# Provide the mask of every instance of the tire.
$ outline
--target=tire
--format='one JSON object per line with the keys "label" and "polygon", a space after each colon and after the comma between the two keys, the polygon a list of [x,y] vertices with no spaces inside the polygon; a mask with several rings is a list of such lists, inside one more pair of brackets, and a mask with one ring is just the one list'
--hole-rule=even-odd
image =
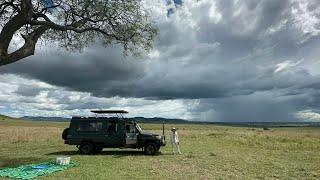
{"label": "tire", "polygon": [[92,154],[94,149],[94,147],[92,143],[90,142],[85,142],[81,143],[81,144],[79,148],[81,154]]}
{"label": "tire", "polygon": [[158,152],[160,150],[160,146],[158,144],[157,147],[156,152]]}
{"label": "tire", "polygon": [[157,151],[158,148],[157,147],[158,145],[157,144],[153,142],[150,142],[146,144],[144,148],[144,153],[147,155],[155,155]]}
{"label": "tire", "polygon": [[68,135],[69,129],[70,128],[66,128],[66,130],[65,128],[62,134],[62,139],[65,140],[66,140]]}

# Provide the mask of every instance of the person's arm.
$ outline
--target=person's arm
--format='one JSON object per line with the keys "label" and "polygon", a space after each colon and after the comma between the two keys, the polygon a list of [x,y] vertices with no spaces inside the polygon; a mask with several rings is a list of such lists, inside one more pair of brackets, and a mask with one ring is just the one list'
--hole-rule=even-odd
{"label": "person's arm", "polygon": [[177,131],[176,134],[176,142],[179,143],[179,137]]}

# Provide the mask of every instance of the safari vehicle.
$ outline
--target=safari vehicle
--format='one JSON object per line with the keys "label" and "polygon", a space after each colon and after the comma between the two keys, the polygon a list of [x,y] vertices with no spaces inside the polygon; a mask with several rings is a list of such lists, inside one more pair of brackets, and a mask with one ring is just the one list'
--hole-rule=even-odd
{"label": "safari vehicle", "polygon": [[[161,146],[165,146],[164,125],[163,126],[163,135],[161,135],[143,132],[142,128],[140,126],[137,122],[127,119],[123,118],[123,114],[129,112],[122,110],[94,110],[90,112],[96,113],[96,117],[72,117],[69,128],[67,128],[63,131],[62,136],[65,143],[71,145],[76,145],[79,150],[80,154],[89,154],[102,152],[103,148],[126,148],[143,149],[146,155],[153,155],[157,153]],[[118,117],[98,117],[97,114],[116,114]]]}

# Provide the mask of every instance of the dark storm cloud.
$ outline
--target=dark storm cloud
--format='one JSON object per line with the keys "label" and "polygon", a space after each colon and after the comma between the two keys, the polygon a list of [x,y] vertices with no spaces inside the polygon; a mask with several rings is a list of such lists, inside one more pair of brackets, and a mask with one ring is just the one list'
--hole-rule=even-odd
{"label": "dark storm cloud", "polygon": [[[254,94],[214,99],[201,99],[197,108],[193,109],[192,112],[196,118],[194,120],[222,121],[223,122],[263,122],[290,122],[308,120],[301,117],[297,116],[297,112],[302,112],[307,109],[317,113],[319,112],[320,105],[319,100],[320,94],[319,90],[305,89],[296,90],[290,89],[282,90],[279,93],[276,89],[272,91],[256,92]],[[295,93],[292,91],[299,91]]]}
{"label": "dark storm cloud", "polygon": [[[211,20],[209,16],[202,16],[200,23],[200,27],[207,27],[205,28],[201,28],[198,32],[199,39],[203,42],[219,42],[221,45],[222,51],[219,58],[226,59],[234,58],[245,55],[251,52],[256,48],[269,42],[264,38],[264,34],[268,28],[275,26],[284,19],[290,19],[290,5],[288,0],[278,1],[279,0],[265,1],[240,1],[236,4],[231,1],[225,1],[223,0],[216,3],[217,9],[221,14],[222,20],[217,23]],[[205,10],[204,11],[210,10],[210,6],[204,6]],[[275,40],[268,43],[272,45],[277,44]]]}
{"label": "dark storm cloud", "polygon": [[13,73],[23,75],[27,77],[38,79],[51,84],[85,92],[91,92],[97,95],[113,96],[116,94],[101,93],[103,92],[114,83],[125,83],[125,82],[137,79],[143,75],[144,71],[144,65],[138,60],[133,60],[130,58],[126,59],[123,57],[121,48],[110,48],[106,49],[99,47],[92,47],[81,54],[78,53],[72,54],[71,53],[46,51],[46,53],[41,53],[34,57],[28,58],[20,62],[5,67],[1,67],[1,73]]}
{"label": "dark storm cloud", "polygon": [[[195,117],[205,116],[207,120],[230,121],[268,121],[272,119],[282,121],[297,120],[294,114],[305,109],[315,109],[319,108],[317,95],[320,90],[319,64],[320,33],[318,12],[320,7],[318,1],[304,1],[274,0],[262,1],[250,0],[233,2],[223,0],[215,1],[203,0],[193,4],[187,1],[182,1],[182,5],[167,17],[167,8],[156,12],[162,12],[156,20],[160,31],[155,43],[155,48],[150,54],[138,58],[132,57],[123,58],[122,49],[117,46],[109,48],[103,48],[98,45],[88,48],[82,53],[73,53],[51,50],[38,51],[36,55],[20,62],[0,68],[0,73],[13,73],[40,80],[55,85],[82,92],[90,92],[93,96],[104,97],[139,97],[149,99],[199,99],[199,106],[192,111]],[[61,95],[57,92],[49,92],[49,95],[63,104],[68,104],[66,109],[90,108],[100,105],[97,101],[84,102],[81,106],[68,99],[69,94]],[[39,92],[28,87],[19,87],[18,93],[25,96],[38,94]]]}
{"label": "dark storm cloud", "polygon": [[[207,120],[220,121],[238,122],[240,121],[244,122],[253,121],[259,122],[282,121],[294,121],[298,120],[291,114],[294,112],[295,106],[290,103],[280,101],[273,98],[271,100],[272,95],[267,94],[263,93],[254,94],[247,96],[239,96],[230,98],[210,99],[205,99],[200,102],[201,106],[198,107],[202,114]],[[207,111],[203,111],[202,106],[208,107],[206,106],[212,107]]]}

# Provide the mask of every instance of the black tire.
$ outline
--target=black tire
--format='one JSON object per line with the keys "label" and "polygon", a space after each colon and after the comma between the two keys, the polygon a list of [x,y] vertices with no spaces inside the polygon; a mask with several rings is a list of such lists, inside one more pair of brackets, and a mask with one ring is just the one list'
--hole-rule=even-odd
{"label": "black tire", "polygon": [[64,129],[64,130],[62,134],[62,139],[65,140],[67,139],[69,128],[68,128]]}
{"label": "black tire", "polygon": [[144,153],[147,155],[155,155],[157,151],[157,146],[158,146],[157,144],[153,142],[150,142],[146,144],[144,148]]}
{"label": "black tire", "polygon": [[160,150],[160,146],[158,144],[157,147],[156,152],[158,152]]}
{"label": "black tire", "polygon": [[81,143],[81,144],[79,148],[80,153],[83,154],[92,154],[94,149],[94,147],[92,143],[90,142],[85,142]]}

